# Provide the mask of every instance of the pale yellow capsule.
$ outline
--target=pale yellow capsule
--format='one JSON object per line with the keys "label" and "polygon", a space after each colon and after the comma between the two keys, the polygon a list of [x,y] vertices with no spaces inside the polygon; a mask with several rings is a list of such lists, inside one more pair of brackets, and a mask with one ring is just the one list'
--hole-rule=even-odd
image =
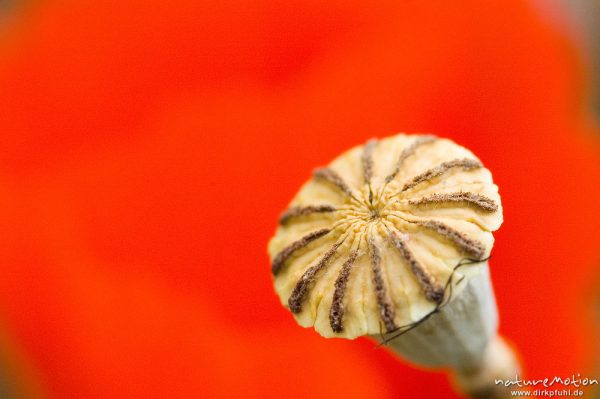
{"label": "pale yellow capsule", "polygon": [[502,224],[502,209],[497,187],[492,180],[491,174],[473,153],[449,140],[427,135],[398,135],[378,141],[374,140],[345,152],[327,167],[316,170],[314,175],[301,189],[282,216],[280,226],[269,244],[277,294],[303,327],[313,326],[322,336],[351,338],[393,331],[423,318],[448,298],[450,283],[453,295],[458,295],[479,266],[475,265],[454,270],[462,259],[482,260],[489,256],[493,243],[492,232]]}

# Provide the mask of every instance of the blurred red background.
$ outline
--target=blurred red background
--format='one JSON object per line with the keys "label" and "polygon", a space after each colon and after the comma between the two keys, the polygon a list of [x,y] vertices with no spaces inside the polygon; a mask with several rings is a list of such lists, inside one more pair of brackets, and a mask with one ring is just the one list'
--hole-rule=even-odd
{"label": "blurred red background", "polygon": [[5,394],[14,397],[86,398],[206,398],[257,397],[455,398],[443,373],[418,370],[366,341],[327,340],[299,327],[274,295],[265,247],[279,215],[315,166],[325,164],[340,152],[371,137],[400,132],[433,132],[471,148],[493,172],[503,199],[505,223],[497,235],[491,266],[501,314],[501,331],[518,346],[530,378],[591,372],[595,347],[590,305],[600,256],[600,142],[586,106],[588,96],[585,61],[572,38],[524,1],[393,1],[374,4],[344,1],[215,1],[75,2],[6,3],[0,19],[0,351],[4,366]]}

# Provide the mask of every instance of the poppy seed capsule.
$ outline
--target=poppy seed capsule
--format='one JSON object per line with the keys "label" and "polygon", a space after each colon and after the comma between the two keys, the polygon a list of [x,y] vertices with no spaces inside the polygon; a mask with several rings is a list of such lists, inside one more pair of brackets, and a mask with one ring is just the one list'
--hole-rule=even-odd
{"label": "poppy seed capsule", "polygon": [[[450,367],[458,373],[457,384],[471,392],[493,389],[464,375],[477,375],[477,381],[486,379],[478,370],[497,377],[494,370],[507,369],[514,372],[517,365],[513,355],[497,338],[497,310],[489,276],[487,260],[494,242],[492,233],[502,224],[502,209],[497,186],[493,183],[491,174],[471,152],[449,140],[427,135],[410,135],[401,134],[379,141],[373,140],[347,151],[325,168],[319,168],[292,201],[281,217],[279,226],[268,247],[276,292],[301,326],[312,327],[324,337],[354,338],[365,335],[383,337],[383,342],[400,355],[420,365],[432,367]],[[513,363],[507,366],[490,364],[490,349],[503,347]]]}

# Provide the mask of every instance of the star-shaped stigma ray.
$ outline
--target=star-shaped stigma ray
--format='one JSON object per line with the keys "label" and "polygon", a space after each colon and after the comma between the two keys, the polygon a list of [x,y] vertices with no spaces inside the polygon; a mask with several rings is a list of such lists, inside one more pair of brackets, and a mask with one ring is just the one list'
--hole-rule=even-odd
{"label": "star-shaped stigma ray", "polygon": [[461,252],[470,257],[476,259],[483,259],[485,252],[485,248],[482,243],[474,239],[469,238],[466,234],[460,232],[441,222],[432,220],[420,222],[418,224],[437,233],[452,242]]}
{"label": "star-shaped stigma ray", "polygon": [[423,288],[426,298],[438,304],[442,301],[444,294],[442,286],[436,282],[434,278],[430,274],[415,257],[415,256],[409,248],[406,241],[400,237],[400,235],[395,231],[391,231],[389,237],[394,247],[398,249],[402,257],[417,279]]}
{"label": "star-shaped stigma ray", "polygon": [[350,197],[354,197],[353,191],[345,181],[340,177],[338,173],[333,170],[329,168],[320,168],[315,170],[314,175],[315,178],[319,178],[324,180],[335,186],[345,194]]}
{"label": "star-shaped stigma ray", "polygon": [[342,320],[345,312],[344,299],[346,288],[350,275],[353,266],[358,254],[358,250],[354,250],[350,254],[348,258],[342,267],[341,271],[340,271],[335,283],[335,289],[334,291],[332,305],[330,309],[330,324],[333,331],[338,333],[343,331],[343,325]]}
{"label": "star-shaped stigma ray", "polygon": [[438,193],[422,197],[418,199],[413,199],[409,200],[409,205],[431,205],[442,206],[447,205],[456,206],[457,203],[460,203],[476,207],[482,210],[490,212],[494,212],[498,210],[498,205],[492,200],[484,195],[468,192],[454,192],[450,193]]}
{"label": "star-shaped stigma ray", "polygon": [[323,213],[334,212],[336,208],[330,205],[308,205],[310,206],[298,207],[291,207],[281,215],[279,220],[280,224],[285,224],[291,219],[297,217],[304,216],[316,213]]}
{"label": "star-shaped stigma ray", "polygon": [[371,207],[373,204],[373,190],[371,185],[371,181],[374,172],[374,168],[373,151],[377,144],[377,139],[370,139],[365,145],[363,150],[361,159],[362,161],[363,175],[364,181],[368,188],[369,196],[368,202]]}
{"label": "star-shaped stigma ray", "polygon": [[465,170],[477,169],[482,167],[481,162],[471,159],[466,158],[462,159],[456,159],[446,162],[444,162],[439,165],[424,172],[416,176],[405,184],[400,191],[403,192],[413,188],[418,185],[426,182],[430,182],[434,179],[447,173],[454,168],[462,168]]}
{"label": "star-shaped stigma ray", "polygon": [[403,164],[408,158],[414,154],[419,147],[425,144],[431,143],[437,140],[435,136],[428,135],[426,136],[420,136],[415,139],[410,145],[403,149],[395,164],[393,172],[386,176],[385,180],[386,184],[394,180],[398,174]]}
{"label": "star-shaped stigma ray", "polygon": [[341,241],[334,244],[317,263],[306,270],[296,285],[288,301],[288,306],[293,313],[299,313],[302,309],[302,303],[310,286],[314,281],[318,272],[328,265],[331,259],[336,253],[337,250],[344,241]]}
{"label": "star-shaped stigma ray", "polygon": [[380,317],[383,322],[387,332],[396,330],[396,325],[394,320],[395,314],[395,310],[387,289],[385,283],[383,273],[381,266],[381,258],[380,249],[377,243],[373,237],[369,237],[369,241],[370,253],[371,253],[370,260],[372,269],[374,286],[378,304]]}
{"label": "star-shaped stigma ray", "polygon": [[[272,255],[272,271],[276,279],[287,279],[278,285],[278,291],[293,313],[311,320],[322,334],[326,319],[332,335],[344,335],[348,320],[360,313],[369,320],[378,319],[381,328],[388,332],[394,331],[414,313],[405,308],[414,304],[414,299],[408,300],[401,293],[420,291],[424,301],[438,307],[448,295],[446,279],[453,271],[450,263],[464,258],[479,260],[487,255],[491,246],[490,232],[498,227],[501,214],[496,187],[482,164],[467,150],[449,141],[431,136],[412,136],[400,135],[390,139],[368,141],[363,147],[352,150],[327,167],[315,170],[313,177],[289,208],[280,217],[279,243]],[[367,333],[376,333],[368,322],[361,322]],[[310,301],[311,308],[304,306]]]}
{"label": "star-shaped stigma ray", "polygon": [[286,260],[290,257],[297,251],[308,246],[311,242],[327,234],[332,230],[329,229],[321,229],[310,233],[304,236],[298,240],[294,242],[282,250],[275,258],[272,263],[272,273],[277,274],[283,265]]}

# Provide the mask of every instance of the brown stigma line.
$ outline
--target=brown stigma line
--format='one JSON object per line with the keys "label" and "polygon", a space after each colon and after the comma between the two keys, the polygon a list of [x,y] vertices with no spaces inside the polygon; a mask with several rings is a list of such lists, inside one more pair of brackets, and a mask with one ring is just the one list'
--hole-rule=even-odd
{"label": "brown stigma line", "polygon": [[483,166],[480,162],[472,159],[465,158],[463,159],[457,159],[445,162],[416,176],[402,187],[401,193],[416,186],[424,182],[430,181],[435,178],[446,173],[452,169],[459,167],[465,170],[470,170],[480,168]]}
{"label": "brown stigma line", "polygon": [[343,331],[343,326],[342,322],[345,310],[345,307],[343,301],[348,280],[349,280],[351,270],[359,251],[355,250],[351,252],[351,253],[348,259],[344,264],[335,282],[335,289],[329,316],[331,329],[336,333],[339,333]]}
{"label": "brown stigma line", "polygon": [[462,203],[470,205],[487,212],[494,212],[498,210],[498,205],[491,199],[485,196],[479,194],[468,192],[454,192],[452,193],[437,193],[417,199],[409,200],[409,205],[422,205],[437,204],[441,205],[451,203]]}
{"label": "brown stigma line", "polygon": [[371,263],[373,274],[373,280],[381,318],[384,323],[386,329],[389,333],[397,328],[394,322],[395,314],[395,310],[390,297],[387,291],[383,277],[383,273],[381,267],[381,257],[380,250],[372,238],[368,240],[371,251]]}
{"label": "brown stigma line", "polygon": [[377,139],[371,139],[365,144],[362,155],[361,159],[363,168],[364,179],[366,184],[370,184],[373,173],[374,164],[373,157],[373,151],[377,143]]}
{"label": "brown stigma line", "polygon": [[329,168],[319,168],[314,171],[314,177],[324,179],[338,188],[347,195],[351,197],[354,197],[352,190],[337,172]]}
{"label": "brown stigma line", "polygon": [[291,207],[280,216],[279,223],[283,225],[293,218],[304,216],[316,213],[327,213],[336,211],[336,208],[330,205],[311,205],[302,207],[297,206]]}
{"label": "brown stigma line", "polygon": [[400,170],[402,165],[407,158],[414,154],[419,147],[426,144],[436,141],[438,139],[434,136],[423,136],[419,137],[410,145],[404,149],[401,153],[397,162],[396,163],[394,171],[386,177],[385,182],[386,184],[391,182],[396,177]]}
{"label": "brown stigma line", "polygon": [[485,248],[482,243],[474,239],[469,238],[466,234],[460,232],[441,222],[429,220],[416,223],[427,228],[445,237],[456,245],[461,251],[463,253],[476,259],[482,259],[485,253]]}
{"label": "brown stigma line", "polygon": [[304,236],[300,239],[292,243],[286,247],[280,252],[276,255],[272,263],[272,273],[277,274],[284,264],[287,259],[296,251],[300,249],[305,247],[313,241],[329,233],[332,230],[326,228],[320,230],[314,231]]}
{"label": "brown stigma line", "polygon": [[310,288],[316,279],[316,276],[318,272],[327,266],[337,251],[337,250],[344,240],[342,240],[331,247],[319,261],[316,265],[312,266],[306,270],[295,286],[288,300],[289,307],[292,313],[300,313],[302,309],[302,303],[306,297]]}
{"label": "brown stigma line", "polygon": [[373,194],[371,186],[371,179],[373,175],[374,164],[373,157],[373,151],[377,143],[377,139],[372,139],[367,142],[364,147],[361,159],[362,162],[364,179],[369,188],[369,203],[372,204],[373,202]]}
{"label": "brown stigma line", "polygon": [[409,249],[405,241],[396,232],[391,231],[389,235],[390,240],[392,243],[398,250],[423,288],[427,299],[436,303],[437,304],[441,303],[444,297],[444,290],[425,269],[417,260],[414,255]]}

